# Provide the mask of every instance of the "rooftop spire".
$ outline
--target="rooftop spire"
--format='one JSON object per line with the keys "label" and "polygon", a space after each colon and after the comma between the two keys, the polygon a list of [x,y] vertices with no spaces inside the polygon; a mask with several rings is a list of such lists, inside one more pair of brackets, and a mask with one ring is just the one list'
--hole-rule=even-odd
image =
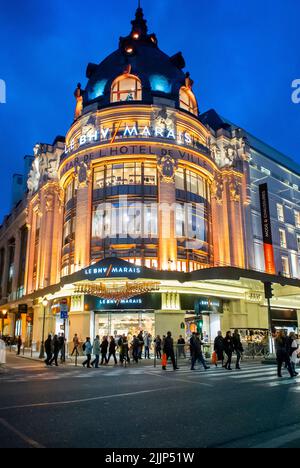
{"label": "rooftop spire", "polygon": [[138,7],[136,11],[135,18],[136,19],[131,22],[133,28],[133,32],[139,32],[143,35],[146,35],[148,31],[147,22],[144,18],[143,10],[141,7],[141,2],[142,1],[138,0]]}

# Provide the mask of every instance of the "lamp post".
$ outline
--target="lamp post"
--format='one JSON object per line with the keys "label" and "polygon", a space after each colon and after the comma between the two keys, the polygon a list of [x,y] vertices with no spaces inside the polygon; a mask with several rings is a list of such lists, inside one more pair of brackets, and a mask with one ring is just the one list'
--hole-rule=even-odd
{"label": "lamp post", "polygon": [[45,358],[44,341],[45,326],[46,308],[48,304],[47,298],[42,301],[43,309],[43,320],[42,335],[42,339],[40,351],[39,359],[43,359]]}

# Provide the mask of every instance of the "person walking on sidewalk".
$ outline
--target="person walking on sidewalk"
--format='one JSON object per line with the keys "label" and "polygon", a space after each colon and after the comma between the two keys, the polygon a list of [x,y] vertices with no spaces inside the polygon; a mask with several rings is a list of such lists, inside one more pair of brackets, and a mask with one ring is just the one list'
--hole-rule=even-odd
{"label": "person walking on sidewalk", "polygon": [[109,345],[107,337],[105,336],[102,341],[100,348],[101,348],[101,354],[102,358],[101,361],[101,365],[105,364],[106,366],[108,362],[107,355],[108,349],[108,345]]}
{"label": "person walking on sidewalk", "polygon": [[60,347],[60,345],[59,340],[57,335],[55,335],[53,339],[52,345],[53,347],[53,356],[49,363],[50,367],[55,361],[55,366],[58,367],[58,358]]}
{"label": "person walking on sidewalk", "polygon": [[21,336],[19,336],[17,342],[17,355],[20,355],[22,344],[22,340]]}
{"label": "person walking on sidewalk", "polygon": [[132,356],[135,363],[136,361],[137,365],[139,361],[139,344],[140,346],[139,340],[136,335],[133,336],[132,347]]}
{"label": "person walking on sidewalk", "polygon": [[178,356],[179,359],[183,354],[184,359],[186,359],[185,346],[186,344],[185,340],[181,334],[177,342]]}
{"label": "person walking on sidewalk", "polygon": [[46,366],[49,366],[52,358],[52,337],[49,333],[47,340],[45,342],[45,350],[47,357],[45,361]]}
{"label": "person walking on sidewalk", "polygon": [[95,356],[95,359],[91,362],[91,366],[97,368],[99,368],[99,362],[101,349],[100,344],[100,339],[99,335],[97,335],[94,341],[93,346],[93,352]]}
{"label": "person walking on sidewalk", "polygon": [[117,364],[116,351],[117,345],[115,340],[113,336],[111,336],[110,339],[109,348],[109,352],[108,359],[107,363],[109,363],[111,356],[113,356],[115,364],[116,366]]}
{"label": "person walking on sidewalk", "polygon": [[285,332],[282,330],[280,330],[275,340],[275,344],[277,361],[277,374],[279,378],[282,378],[282,364],[285,363],[291,377],[292,378],[296,376],[297,375],[293,370],[288,352],[288,347],[287,338]]}
{"label": "person walking on sidewalk", "polygon": [[140,331],[139,336],[138,334],[139,344],[139,358],[141,361],[142,357],[143,349],[144,344],[143,331]]}
{"label": "person walking on sidewalk", "polygon": [[[167,362],[170,357],[173,367],[174,371],[179,369],[176,364],[175,356],[174,351],[174,343],[171,332],[169,331],[164,341],[163,349],[163,353],[166,354],[167,360]],[[166,366],[162,366],[163,370],[166,370]]]}
{"label": "person walking on sidewalk", "polygon": [[201,340],[200,333],[196,333],[194,336],[194,333],[190,343],[193,351],[192,353],[192,357],[191,370],[195,370],[195,363],[198,361],[202,364],[205,370],[211,369],[210,368],[206,363],[203,355],[202,348],[202,344]]}
{"label": "person walking on sidewalk", "polygon": [[162,340],[160,336],[158,335],[154,341],[155,345],[155,349],[156,357],[157,359],[161,359],[162,355],[161,356],[162,344]]}
{"label": "person walking on sidewalk", "polygon": [[299,350],[296,333],[292,332],[291,332],[288,338],[288,346],[290,359],[292,368],[295,376],[299,375],[296,371],[296,366],[299,361],[298,357],[299,351]]}
{"label": "person walking on sidewalk", "polygon": [[227,357],[227,361],[224,367],[228,370],[230,371],[232,370],[231,365],[232,360],[232,356],[234,349],[233,341],[231,333],[231,331],[228,331],[226,334],[224,341],[224,350]]}
{"label": "person walking on sidewalk", "polygon": [[[220,330],[218,333],[218,335],[215,339],[214,344],[214,350],[217,356],[217,360],[222,362],[222,368],[224,365],[224,339]],[[215,363],[216,367],[218,366],[217,362],[216,364]]]}
{"label": "person walking on sidewalk", "polygon": [[73,340],[73,350],[71,354],[72,357],[74,354],[75,353],[78,358],[79,354],[78,349],[80,343],[79,340],[78,336],[79,335],[75,334]]}
{"label": "person walking on sidewalk", "polygon": [[232,339],[234,351],[236,352],[237,358],[236,365],[236,369],[240,370],[240,362],[242,355],[242,354],[244,351],[241,341],[241,339],[237,329],[235,329]]}
{"label": "person walking on sidewalk", "polygon": [[86,360],[82,363],[83,367],[88,366],[86,367],[91,368],[91,364],[92,346],[90,341],[90,337],[88,337],[87,336],[86,341],[83,346],[84,347],[84,351],[86,358]]}
{"label": "person walking on sidewalk", "polygon": [[150,348],[152,343],[152,339],[150,334],[147,332],[146,331],[144,338],[144,355],[145,359],[150,359]]}

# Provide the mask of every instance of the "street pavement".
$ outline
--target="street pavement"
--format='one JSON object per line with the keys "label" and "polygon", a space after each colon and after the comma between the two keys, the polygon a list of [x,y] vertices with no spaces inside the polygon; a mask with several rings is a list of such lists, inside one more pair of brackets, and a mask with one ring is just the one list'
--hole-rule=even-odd
{"label": "street pavement", "polygon": [[150,365],[132,364],[126,368],[118,366],[104,366],[99,369],[85,369],[81,367],[67,366],[47,368],[39,362],[27,360],[8,353],[8,364],[0,370],[0,448],[84,447],[121,448],[193,448],[216,447],[233,448],[260,447],[264,448],[283,447],[300,447],[300,416],[298,410],[300,402],[300,378],[290,379],[285,371],[283,379],[278,380],[275,366],[266,366],[253,361],[245,362],[241,371],[234,370],[230,372],[220,368],[213,367],[206,372],[199,367],[197,371],[190,371],[187,361],[180,363],[180,369],[174,372],[169,364],[167,372],[162,371],[160,366],[155,368]]}

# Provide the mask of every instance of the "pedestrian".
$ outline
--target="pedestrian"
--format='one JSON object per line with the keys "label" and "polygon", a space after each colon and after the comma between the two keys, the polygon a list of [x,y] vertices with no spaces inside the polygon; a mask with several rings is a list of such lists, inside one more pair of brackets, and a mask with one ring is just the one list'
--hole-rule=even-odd
{"label": "pedestrian", "polygon": [[184,359],[186,359],[185,347],[186,343],[185,340],[181,334],[177,342],[178,358],[180,358],[183,354]]}
{"label": "pedestrian", "polygon": [[200,333],[194,333],[191,339],[190,346],[191,344],[192,352],[192,357],[191,370],[195,370],[195,363],[198,361],[202,364],[205,370],[211,369],[210,368],[207,364],[204,358],[202,350],[202,343],[200,335]]}
{"label": "pedestrian", "polygon": [[241,339],[237,329],[235,329],[232,339],[233,344],[233,348],[236,353],[237,357],[236,365],[236,369],[240,370],[240,362],[242,354],[244,351],[241,341]]}
{"label": "pedestrian", "polygon": [[224,367],[228,370],[230,371],[232,370],[231,365],[232,360],[232,356],[234,349],[233,341],[231,333],[231,331],[228,331],[226,334],[224,341],[224,350],[227,357],[227,361]]}
{"label": "pedestrian", "polygon": [[[163,349],[163,353],[166,354],[167,360],[167,362],[170,357],[173,367],[174,371],[179,369],[177,366],[175,358],[174,349],[174,343],[171,332],[169,331],[164,341]],[[166,370],[166,366],[162,366],[163,370]]]}
{"label": "pedestrian", "polygon": [[158,335],[154,341],[155,345],[155,349],[156,357],[157,359],[161,359],[162,355],[161,356],[162,345],[162,341],[159,335]]}
{"label": "pedestrian", "polygon": [[22,340],[21,336],[18,336],[17,345],[17,355],[20,355],[22,344]]}
{"label": "pedestrian", "polygon": [[292,378],[296,376],[295,372],[294,372],[291,364],[290,357],[288,351],[288,344],[286,335],[284,331],[280,330],[275,340],[275,344],[277,361],[277,374],[279,378],[282,378],[282,364],[285,363],[291,377]]}
{"label": "pedestrian", "polygon": [[58,357],[60,349],[60,343],[57,335],[55,335],[53,339],[52,345],[53,349],[53,356],[49,362],[50,367],[55,361],[55,366],[58,367]]}
{"label": "pedestrian", "polygon": [[71,354],[72,357],[74,354],[75,353],[78,358],[79,354],[78,349],[80,343],[79,340],[78,336],[76,333],[73,338],[73,350]]}
{"label": "pedestrian", "polygon": [[150,334],[146,332],[144,338],[143,342],[144,344],[144,355],[145,359],[150,359],[150,350],[152,342],[152,338]]}
{"label": "pedestrian", "polygon": [[288,339],[289,354],[292,368],[295,376],[299,375],[296,371],[296,366],[299,361],[298,356],[299,352],[297,338],[296,334],[293,332],[291,332]]}
{"label": "pedestrian", "polygon": [[93,343],[93,354],[95,355],[95,359],[91,362],[91,366],[97,368],[99,368],[100,352],[101,352],[100,339],[99,335],[97,335]]}
{"label": "pedestrian", "polygon": [[5,342],[2,338],[4,337],[0,337],[0,366],[6,364],[6,347]]}
{"label": "pedestrian", "polygon": [[45,350],[47,357],[45,361],[44,361],[46,366],[49,366],[52,358],[52,338],[51,334],[49,334],[47,340],[45,342]]}
{"label": "pedestrian", "polygon": [[59,346],[59,351],[61,354],[60,358],[61,362],[65,362],[65,338],[64,333],[61,333],[59,337],[58,336]]}
{"label": "pedestrian", "polygon": [[108,349],[108,345],[109,345],[107,337],[105,336],[102,341],[100,348],[101,348],[101,365],[105,364],[106,366],[108,362],[107,355]]}
{"label": "pedestrian", "polygon": [[144,344],[143,331],[140,331],[139,336],[138,334],[139,344],[139,359],[142,359],[143,348]]}
{"label": "pedestrian", "polygon": [[124,335],[123,334],[122,341],[122,342],[120,354],[120,361],[123,366],[124,361],[126,366],[126,361],[129,365],[130,362],[129,353],[128,341],[126,336]]}
{"label": "pedestrian", "polygon": [[110,337],[109,349],[109,353],[107,362],[108,364],[112,355],[116,366],[117,362],[116,353],[116,349],[117,345],[115,340],[113,336]]}
{"label": "pedestrian", "polygon": [[137,364],[139,361],[139,348],[140,344],[139,340],[136,335],[133,336],[132,347],[132,355],[133,359]]}
{"label": "pedestrian", "polygon": [[83,346],[83,348],[86,358],[86,360],[82,363],[83,367],[87,366],[87,368],[91,368],[91,364],[92,346],[90,341],[90,337],[88,337],[87,336],[86,341]]}
{"label": "pedestrian", "polygon": [[[218,333],[218,335],[215,339],[214,344],[214,352],[216,353],[217,357],[217,361],[221,361],[222,363],[222,368],[224,365],[224,339],[220,330]],[[217,362],[216,361],[215,365],[218,366]]]}

